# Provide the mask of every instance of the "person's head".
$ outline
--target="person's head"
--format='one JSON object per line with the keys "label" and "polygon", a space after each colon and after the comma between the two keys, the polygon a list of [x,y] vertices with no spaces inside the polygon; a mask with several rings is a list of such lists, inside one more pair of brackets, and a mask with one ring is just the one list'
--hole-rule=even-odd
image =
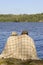
{"label": "person's head", "polygon": [[25,34],[28,35],[28,32],[26,31],[22,31],[21,35]]}
{"label": "person's head", "polygon": [[13,32],[12,31],[11,36],[17,36],[18,35],[17,32]]}

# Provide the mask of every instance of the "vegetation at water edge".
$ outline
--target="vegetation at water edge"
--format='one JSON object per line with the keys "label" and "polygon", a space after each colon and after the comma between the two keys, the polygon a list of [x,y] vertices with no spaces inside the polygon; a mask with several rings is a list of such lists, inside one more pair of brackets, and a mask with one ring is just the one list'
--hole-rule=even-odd
{"label": "vegetation at water edge", "polygon": [[27,14],[21,14],[17,15],[11,14],[0,14],[0,22],[43,22],[43,13],[39,13],[41,14],[29,14],[31,15]]}

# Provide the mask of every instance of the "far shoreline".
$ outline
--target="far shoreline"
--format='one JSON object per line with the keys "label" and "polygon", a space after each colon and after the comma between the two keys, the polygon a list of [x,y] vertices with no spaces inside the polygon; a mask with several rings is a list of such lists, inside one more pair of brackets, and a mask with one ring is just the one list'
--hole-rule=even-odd
{"label": "far shoreline", "polygon": [[38,13],[40,14],[15,14],[17,15],[11,14],[0,14],[0,22],[43,22],[43,13]]}

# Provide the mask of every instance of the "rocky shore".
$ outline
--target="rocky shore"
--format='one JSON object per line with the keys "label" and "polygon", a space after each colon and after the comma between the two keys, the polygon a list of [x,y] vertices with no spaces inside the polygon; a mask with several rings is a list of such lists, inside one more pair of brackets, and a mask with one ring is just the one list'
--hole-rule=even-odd
{"label": "rocky shore", "polygon": [[0,60],[0,65],[43,65],[43,60],[28,60],[24,61],[23,59],[23,61],[19,59],[20,60],[13,58],[8,58],[4,59],[5,58],[1,59]]}

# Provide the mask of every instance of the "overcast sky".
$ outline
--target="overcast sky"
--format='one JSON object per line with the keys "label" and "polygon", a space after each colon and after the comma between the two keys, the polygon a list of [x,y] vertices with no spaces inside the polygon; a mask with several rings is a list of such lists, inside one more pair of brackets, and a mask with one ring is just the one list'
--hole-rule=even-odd
{"label": "overcast sky", "polygon": [[43,13],[43,0],[0,0],[0,14],[30,14],[39,13]]}

